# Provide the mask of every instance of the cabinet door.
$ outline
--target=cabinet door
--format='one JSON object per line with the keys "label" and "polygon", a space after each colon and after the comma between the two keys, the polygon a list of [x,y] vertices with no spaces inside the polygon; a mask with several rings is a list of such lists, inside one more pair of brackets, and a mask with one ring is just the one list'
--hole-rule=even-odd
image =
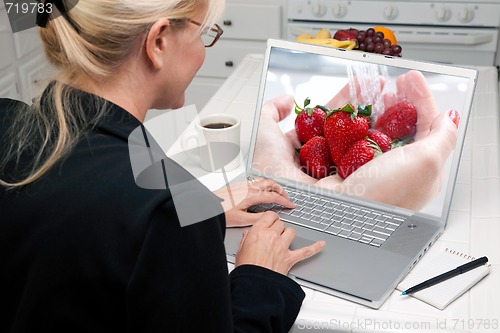
{"label": "cabinet door", "polygon": [[40,94],[40,89],[53,70],[43,54],[39,54],[39,55],[27,60],[19,65],[19,74],[21,86],[22,95],[21,97],[25,102],[30,103],[32,98]]}
{"label": "cabinet door", "polygon": [[251,53],[264,54],[266,47],[266,41],[246,41],[226,40],[222,40],[213,48],[207,49],[205,61],[198,73],[198,76],[205,76],[223,78],[228,77],[241,62],[246,55]]}
{"label": "cabinet door", "polygon": [[[0,53],[0,70],[7,67],[15,62],[15,58],[13,50],[12,33],[7,15],[5,9],[0,8],[0,46],[1,44]],[[0,2],[1,3],[3,8],[3,2]]]}
{"label": "cabinet door", "polygon": [[[14,43],[17,59],[20,59],[31,54],[31,56],[37,56],[41,53],[43,53],[42,43],[37,29],[29,29],[13,34]],[[38,50],[38,52],[33,52]]]}
{"label": "cabinet door", "polygon": [[225,11],[220,21],[220,24],[224,31],[224,33],[221,38],[226,39],[257,40],[266,40],[269,38],[281,38],[282,17],[280,5],[237,4],[227,3]]}
{"label": "cabinet door", "polygon": [[0,98],[4,98],[19,99],[19,97],[15,72],[9,71],[10,72],[2,73],[0,75]]}

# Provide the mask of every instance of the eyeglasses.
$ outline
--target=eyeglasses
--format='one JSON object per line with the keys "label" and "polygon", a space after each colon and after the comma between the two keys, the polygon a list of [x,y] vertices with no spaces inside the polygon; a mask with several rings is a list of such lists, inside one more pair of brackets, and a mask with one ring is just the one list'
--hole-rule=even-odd
{"label": "eyeglasses", "polygon": [[[217,24],[214,24],[214,25],[210,27],[203,30],[202,29],[201,36],[202,40],[204,43],[205,47],[212,47],[219,39],[223,33],[223,29]],[[187,20],[195,25],[202,26],[202,24],[193,20],[189,19]]]}

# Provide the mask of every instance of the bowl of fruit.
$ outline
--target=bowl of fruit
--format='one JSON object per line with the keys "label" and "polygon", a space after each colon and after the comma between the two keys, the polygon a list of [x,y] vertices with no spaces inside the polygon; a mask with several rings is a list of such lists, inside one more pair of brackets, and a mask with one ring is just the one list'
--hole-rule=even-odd
{"label": "bowl of fruit", "polygon": [[397,57],[401,57],[402,53],[402,47],[398,43],[395,35],[392,30],[383,26],[375,26],[365,30],[361,30],[353,28],[337,30],[333,35],[328,29],[322,29],[313,36],[308,33],[303,33],[296,38],[297,42],[341,48],[352,50],[358,50],[366,52],[375,53]]}

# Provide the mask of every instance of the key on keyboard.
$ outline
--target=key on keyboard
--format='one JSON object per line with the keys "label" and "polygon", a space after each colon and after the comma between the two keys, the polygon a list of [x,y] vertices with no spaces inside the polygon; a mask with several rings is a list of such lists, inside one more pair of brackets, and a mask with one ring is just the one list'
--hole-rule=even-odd
{"label": "key on keyboard", "polygon": [[383,212],[379,212],[347,203],[343,203],[331,198],[325,197],[315,194],[310,197],[292,187],[282,186],[285,190],[292,201],[296,204],[296,208],[290,209],[274,204],[263,204],[250,207],[249,210],[253,212],[261,212],[269,210],[273,210],[279,214],[283,220],[291,223],[341,237],[373,246],[380,247],[400,225],[404,222],[405,218],[401,216],[395,216]]}

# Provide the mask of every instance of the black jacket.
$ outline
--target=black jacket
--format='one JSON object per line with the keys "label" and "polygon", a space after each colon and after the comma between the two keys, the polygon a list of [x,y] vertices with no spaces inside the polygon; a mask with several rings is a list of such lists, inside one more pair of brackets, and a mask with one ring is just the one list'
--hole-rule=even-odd
{"label": "black jacket", "polygon": [[[186,227],[180,226],[170,190],[146,190],[136,185],[132,171],[127,141],[129,134],[142,123],[116,105],[110,104],[109,116],[83,138],[69,155],[40,180],[18,190],[0,189],[0,332],[87,332],[91,333],[106,332],[281,332],[290,330],[305,295],[298,285],[287,277],[263,268],[251,265],[241,266],[228,273],[224,248],[225,220],[223,214]],[[0,150],[9,144],[3,135],[10,125],[10,115],[18,109],[19,103],[0,98]],[[193,195],[209,206],[220,207],[220,200],[200,184],[196,191],[186,194],[186,199]],[[11,163],[0,178],[9,179],[17,174],[17,166]],[[193,177],[171,161],[167,162],[188,180]],[[86,100],[95,96],[78,91],[79,98]]]}

